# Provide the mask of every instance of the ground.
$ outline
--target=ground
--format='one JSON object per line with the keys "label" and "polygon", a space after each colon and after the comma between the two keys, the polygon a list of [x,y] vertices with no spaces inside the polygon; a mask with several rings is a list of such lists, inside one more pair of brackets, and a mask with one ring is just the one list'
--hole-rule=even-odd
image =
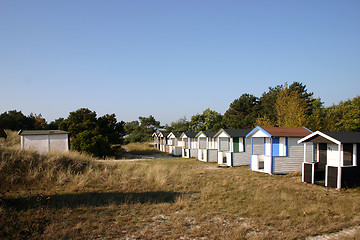
{"label": "ground", "polygon": [[[80,174],[65,173],[58,176],[54,183],[49,182],[28,186],[15,186],[2,194],[0,212],[0,238],[9,239],[27,238],[31,239],[210,239],[352,239],[359,237],[360,211],[360,189],[339,190],[303,183],[300,174],[278,175],[271,175],[249,171],[249,166],[229,168],[218,168],[216,163],[205,163],[194,159],[172,158],[141,158],[136,161],[113,160],[109,161],[94,161],[95,166]],[[142,155],[146,150],[138,150],[137,155]]]}

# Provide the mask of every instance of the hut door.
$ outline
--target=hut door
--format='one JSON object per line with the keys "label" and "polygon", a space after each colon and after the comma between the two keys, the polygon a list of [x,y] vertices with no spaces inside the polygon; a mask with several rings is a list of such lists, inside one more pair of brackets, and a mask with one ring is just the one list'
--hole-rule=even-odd
{"label": "hut door", "polygon": [[325,143],[319,143],[319,160],[318,169],[320,170],[324,170],[325,172],[325,167],[327,164],[327,144]]}

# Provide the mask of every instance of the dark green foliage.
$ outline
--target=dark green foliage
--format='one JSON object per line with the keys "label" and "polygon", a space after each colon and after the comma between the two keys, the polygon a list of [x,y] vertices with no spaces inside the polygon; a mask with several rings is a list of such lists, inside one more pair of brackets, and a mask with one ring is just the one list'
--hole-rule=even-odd
{"label": "dark green foliage", "polygon": [[290,92],[297,92],[301,100],[304,101],[307,107],[307,116],[309,116],[315,111],[318,106],[312,92],[308,93],[306,89],[306,85],[298,82],[294,82],[288,86],[287,84],[283,85],[278,85],[274,87],[269,87],[268,92],[264,92],[260,98],[260,104],[258,117],[263,118],[266,116],[267,121],[273,126],[277,126],[278,120],[278,113],[275,107],[279,93],[286,87],[288,88]]}
{"label": "dark green foliage", "polygon": [[189,131],[189,122],[187,121],[185,116],[174,122],[173,122],[169,125],[171,126],[167,125],[165,126],[166,132],[182,132]]}
{"label": "dark green foliage", "polygon": [[95,131],[95,130],[97,126],[97,119],[96,117],[97,115],[95,111],[93,112],[86,108],[82,108],[78,110],[70,113],[67,119],[64,120],[59,126],[61,130],[64,130],[70,132],[72,136],[76,136],[80,133],[84,131]]}
{"label": "dark green foliage", "polygon": [[259,101],[259,117],[264,118],[274,126],[276,125],[277,119],[277,114],[275,106],[277,99],[277,97],[282,88],[282,85],[278,85],[275,87],[269,87],[269,88],[268,92],[264,92],[260,98]]}
{"label": "dark green foliage", "polygon": [[326,108],[325,129],[329,131],[344,131],[348,132],[355,131],[360,131],[360,95],[350,100],[344,102],[340,102],[338,105],[334,105],[330,107]]}
{"label": "dark green foliage", "polygon": [[71,141],[71,149],[83,152],[87,152],[100,157],[111,155],[111,144],[121,144],[125,133],[124,128],[124,122],[117,122],[115,114],[107,115],[97,118],[96,112],[91,111],[86,108],[82,108],[69,114],[69,117],[60,123],[59,128],[69,132],[72,138]]}
{"label": "dark green foliage", "polygon": [[215,111],[209,109],[205,109],[202,114],[197,114],[193,116],[192,117],[190,122],[189,123],[189,131],[199,132],[200,131],[217,131],[223,127],[222,120],[223,120],[223,116],[219,113]]}
{"label": "dark green foliage", "polygon": [[48,129],[53,130],[57,130],[59,129],[59,125],[66,119],[63,118],[60,118],[56,119],[48,124]]}
{"label": "dark green foliage", "polygon": [[21,129],[23,129],[30,130],[35,129],[35,118],[31,116],[25,116],[21,111],[11,110],[12,111],[5,112],[0,115],[0,126],[4,129],[16,130],[17,131]]}
{"label": "dark green foliage", "polygon": [[248,94],[244,94],[231,103],[229,109],[225,112],[224,117],[224,121],[227,128],[243,129],[248,128],[252,128],[255,122],[258,115],[259,107],[259,99],[252,95]]}
{"label": "dark green foliage", "polygon": [[323,103],[320,98],[317,98],[312,104],[312,114],[309,116],[308,125],[307,127],[313,131],[320,130],[318,131],[327,130],[326,123],[326,109],[323,105]]}
{"label": "dark green foliage", "polygon": [[113,144],[121,144],[123,140],[125,133],[124,127],[125,123],[123,121],[119,122],[118,123],[115,114],[107,114],[103,116],[98,118],[98,123],[97,121],[98,126],[98,130],[101,135],[107,137],[108,141]]}
{"label": "dark green foliage", "polygon": [[148,117],[139,117],[140,123],[140,125],[138,121],[134,121],[126,123],[124,127],[125,131],[128,136],[124,139],[126,143],[133,142],[142,142],[151,140],[152,135],[157,129],[161,128],[160,123],[160,122],[155,120],[155,118],[151,115]]}
{"label": "dark green foliage", "polygon": [[110,144],[108,138],[98,133],[97,131],[86,130],[82,132],[76,135],[76,136],[71,142],[71,148],[78,151],[83,152],[87,152],[95,155],[96,156],[106,156],[110,155],[111,151]]}

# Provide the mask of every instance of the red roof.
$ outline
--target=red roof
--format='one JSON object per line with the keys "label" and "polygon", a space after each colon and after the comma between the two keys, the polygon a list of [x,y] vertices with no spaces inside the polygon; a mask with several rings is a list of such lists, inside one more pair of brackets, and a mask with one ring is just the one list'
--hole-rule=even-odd
{"label": "red roof", "polygon": [[304,137],[312,133],[311,131],[306,129],[307,128],[293,128],[275,127],[263,127],[264,130],[270,134],[275,137]]}

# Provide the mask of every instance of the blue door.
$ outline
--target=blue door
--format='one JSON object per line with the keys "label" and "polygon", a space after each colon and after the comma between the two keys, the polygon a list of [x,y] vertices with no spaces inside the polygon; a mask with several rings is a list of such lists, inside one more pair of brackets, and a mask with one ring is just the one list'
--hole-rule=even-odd
{"label": "blue door", "polygon": [[277,137],[273,137],[272,140],[272,156],[279,156],[279,141],[280,143],[279,139],[281,138]]}

